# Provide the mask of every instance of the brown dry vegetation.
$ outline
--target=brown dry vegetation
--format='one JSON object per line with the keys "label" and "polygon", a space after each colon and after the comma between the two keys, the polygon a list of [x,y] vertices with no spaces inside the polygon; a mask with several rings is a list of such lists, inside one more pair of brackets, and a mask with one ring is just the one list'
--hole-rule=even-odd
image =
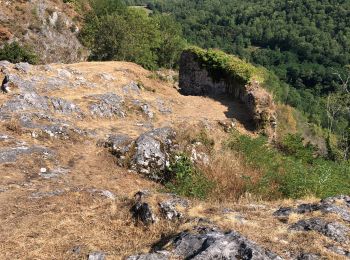
{"label": "brown dry vegetation", "polygon": [[[122,86],[133,81],[142,83],[144,89],[141,94],[141,98],[151,104],[159,97],[172,107],[173,113],[166,115],[157,112],[152,122],[154,127],[171,126],[177,128],[179,145],[185,146],[198,139],[206,145],[202,151],[212,154],[212,161],[208,167],[201,166],[205,174],[218,184],[207,202],[192,200],[190,209],[182,209],[186,217],[183,222],[173,223],[162,220],[151,227],[146,227],[134,222],[129,211],[133,201],[133,195],[140,190],[150,190],[154,194],[150,201],[154,210],[165,194],[158,193],[162,186],[126,169],[117,167],[114,158],[106,149],[96,146],[97,139],[102,138],[111,133],[123,133],[135,137],[146,130],[135,123],[145,123],[145,118],[131,107],[126,118],[95,119],[91,118],[78,119],[70,118],[77,127],[96,130],[97,138],[73,136],[67,140],[44,137],[33,139],[30,132],[20,128],[16,120],[0,124],[0,132],[11,136],[15,139],[0,143],[1,148],[12,147],[20,140],[32,145],[44,145],[55,152],[55,156],[49,160],[38,155],[24,156],[14,163],[0,164],[0,259],[85,259],[88,253],[94,251],[105,251],[108,259],[121,259],[125,256],[140,252],[146,252],[163,237],[190,228],[198,223],[198,218],[206,218],[225,230],[237,230],[249,238],[287,258],[289,250],[296,253],[302,251],[320,252],[329,259],[338,258],[323,248],[331,241],[318,234],[291,232],[287,231],[287,224],[277,220],[272,214],[278,207],[292,205],[294,201],[265,202],[244,193],[244,184],[241,176],[250,176],[253,181],[259,178],[259,171],[247,167],[240,156],[225,149],[224,141],[228,139],[228,134],[219,126],[218,121],[227,119],[228,106],[216,100],[201,97],[181,96],[172,85],[149,77],[151,73],[134,64],[123,62],[107,62],[105,63],[83,63],[68,65],[53,65],[54,69],[69,68],[77,70],[90,81],[98,85],[94,88],[83,86],[56,90],[49,93],[43,89],[37,89],[42,94],[64,98],[74,102],[87,112],[87,95],[110,92],[120,94]],[[53,169],[58,166],[69,170],[58,178],[46,179],[40,176],[40,168]],[[111,74],[116,80],[105,84],[97,75],[102,72]],[[35,75],[53,76],[53,72],[44,72],[41,67],[36,67]],[[116,195],[114,200],[101,195],[101,190],[107,190]],[[237,129],[244,133],[255,134],[247,130],[238,121]],[[0,95],[0,105],[4,104],[12,95]],[[221,213],[224,208],[232,209],[230,213]],[[300,216],[294,216],[288,221],[293,222]],[[62,115],[54,115],[58,118],[66,118]],[[240,105],[232,101],[231,106]]]}

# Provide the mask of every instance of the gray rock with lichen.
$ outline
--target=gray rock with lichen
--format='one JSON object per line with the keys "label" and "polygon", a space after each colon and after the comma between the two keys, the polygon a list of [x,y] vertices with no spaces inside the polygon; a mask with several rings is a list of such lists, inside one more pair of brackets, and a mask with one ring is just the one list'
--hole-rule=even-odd
{"label": "gray rock with lichen", "polygon": [[318,218],[312,218],[305,220],[301,220],[294,224],[290,226],[291,231],[292,230],[301,231],[316,231],[334,240],[339,242],[343,242],[348,240],[348,236],[349,228],[339,223],[335,222],[328,222],[322,219]]}
{"label": "gray rock with lichen", "polygon": [[105,253],[101,252],[93,252],[88,255],[88,260],[105,260],[106,258],[106,257]]}
{"label": "gray rock with lichen", "polygon": [[103,94],[97,95],[92,95],[87,98],[94,100],[90,103],[89,109],[92,115],[98,117],[111,117],[116,116],[121,117],[125,117],[126,115],[125,111],[123,110],[123,106],[124,102],[123,98],[113,93],[107,93]]}
{"label": "gray rock with lichen", "polygon": [[35,146],[30,146],[22,145],[24,146],[20,146],[8,148],[4,148],[0,149],[0,163],[9,163],[17,161],[18,157],[25,155],[29,155],[34,154],[34,153],[48,156],[52,156],[53,152],[47,148],[43,147]]}
{"label": "gray rock with lichen", "polygon": [[29,73],[32,67],[33,66],[26,62],[21,62],[16,64],[15,64],[14,68],[21,72],[25,73]]}
{"label": "gray rock with lichen", "polygon": [[0,112],[3,113],[7,113],[5,112],[11,113],[21,111],[29,110],[44,111],[48,111],[49,107],[48,102],[46,97],[41,96],[34,92],[27,92],[29,93],[20,94],[16,95],[2,106],[1,105]]}
{"label": "gray rock with lichen", "polygon": [[64,114],[71,114],[75,113],[81,115],[82,115],[82,112],[79,107],[75,104],[71,102],[61,98],[50,98],[50,101],[55,112],[61,113]]}
{"label": "gray rock with lichen", "polygon": [[339,196],[326,198],[317,203],[308,203],[299,205],[294,208],[290,207],[282,207],[275,212],[274,211],[274,216],[275,216],[281,219],[284,218],[288,218],[291,213],[304,214],[311,213],[317,211],[325,214],[329,214],[331,213],[339,215],[344,221],[350,222],[350,196],[340,195]]}
{"label": "gray rock with lichen", "polygon": [[159,180],[164,177],[162,173],[165,169],[169,162],[173,145],[173,141],[175,136],[175,132],[170,128],[160,128],[145,133],[140,136],[135,142],[135,152],[132,159],[131,164],[131,168],[139,172],[144,174],[152,179]]}
{"label": "gray rock with lichen", "polygon": [[[170,242],[173,248],[171,252],[168,251],[163,259],[173,259],[171,258],[206,260],[207,259],[250,259],[254,260],[267,259],[280,260],[282,258],[268,250],[261,247],[234,231],[228,232],[224,232],[215,228],[208,228],[198,227],[191,231],[185,231],[170,239]],[[155,253],[133,256],[132,256],[127,259],[158,259],[156,258],[151,258],[159,251],[153,252]],[[160,248],[160,252],[164,253],[163,248]]]}

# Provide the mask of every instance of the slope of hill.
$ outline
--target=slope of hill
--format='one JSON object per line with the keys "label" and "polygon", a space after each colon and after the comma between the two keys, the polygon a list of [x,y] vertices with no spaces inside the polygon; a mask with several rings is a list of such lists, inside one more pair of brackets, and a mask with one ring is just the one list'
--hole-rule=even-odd
{"label": "slope of hill", "polygon": [[87,55],[87,51],[80,43],[77,38],[77,34],[79,31],[79,17],[72,6],[61,1],[52,0],[37,0],[33,1],[1,1],[0,26],[0,46],[7,42],[17,41],[28,46],[38,54],[41,63],[64,62],[64,63],[75,62],[85,59]]}
{"label": "slope of hill", "polygon": [[[193,96],[181,96],[172,83],[157,79],[157,75],[131,63],[122,62],[86,63],[33,66],[24,63],[14,64],[0,62],[3,93],[0,97],[0,169],[2,177],[0,181],[0,254],[2,259],[86,259],[121,259],[127,256],[155,251],[149,255],[136,255],[128,259],[171,259],[175,257],[182,259],[240,258],[247,259],[299,259],[340,258],[349,256],[348,236],[349,222],[349,198],[345,195],[320,201],[312,198],[302,201],[286,201],[264,202],[246,193],[238,202],[232,191],[239,183],[242,176],[258,174],[258,170],[249,168],[238,155],[224,149],[224,144],[233,128],[242,133],[253,136],[257,134],[245,128],[246,112],[241,103],[232,100]],[[211,177],[223,183],[214,191],[222,196],[208,201],[180,197],[176,195],[162,192],[165,188],[161,182],[151,181],[159,176],[167,165],[169,153],[173,150],[189,152],[193,161],[213,169]],[[217,152],[224,160],[214,157]]]}

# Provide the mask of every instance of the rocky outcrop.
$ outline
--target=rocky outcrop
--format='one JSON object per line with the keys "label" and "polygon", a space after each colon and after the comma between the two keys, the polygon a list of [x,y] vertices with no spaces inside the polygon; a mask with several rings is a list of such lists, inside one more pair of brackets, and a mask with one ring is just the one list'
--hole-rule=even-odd
{"label": "rocky outcrop", "polygon": [[275,108],[272,96],[266,90],[262,88],[259,82],[254,80],[249,83],[243,83],[224,74],[220,75],[216,72],[215,77],[206,66],[199,61],[197,55],[190,50],[182,52],[180,63],[179,86],[181,94],[188,95],[199,95],[215,97],[224,95],[239,100],[245,104],[248,112],[247,117],[251,118],[258,129],[266,129],[269,135],[273,135],[276,125],[276,121]]}
{"label": "rocky outcrop", "polygon": [[290,229],[300,231],[316,231],[336,241],[340,242],[344,242],[348,240],[348,236],[349,228],[339,223],[335,222],[328,222],[322,219],[318,218],[310,218],[312,219],[301,220],[291,226]]}
{"label": "rocky outcrop", "polygon": [[45,63],[62,62],[67,63],[80,61],[86,59],[88,55],[88,51],[81,44],[78,39],[80,17],[74,10],[72,5],[65,1],[39,0],[33,0],[31,1],[5,1],[1,3],[0,26],[0,48],[3,43],[16,41],[24,43],[32,48],[39,58],[39,63]]}
{"label": "rocky outcrop", "polygon": [[271,259],[278,260],[282,258],[268,250],[262,248],[235,231],[225,232],[215,228],[197,227],[190,231],[185,231],[172,238],[169,242],[174,249],[170,252],[161,248],[157,251],[153,253],[141,255],[131,256],[127,260],[146,259],[176,259],[176,257],[182,259],[195,259],[199,260],[210,259]]}
{"label": "rocky outcrop", "polygon": [[174,152],[176,148],[174,141],[176,135],[174,130],[168,127],[151,130],[144,133],[134,140],[126,135],[112,135],[104,142],[102,142],[105,147],[110,148],[111,153],[116,156],[118,164],[121,166],[125,166],[132,170],[134,170],[146,176],[151,179],[161,181],[166,177],[164,172],[169,164],[171,156]]}
{"label": "rocky outcrop", "polygon": [[311,213],[317,211],[326,214],[335,214],[341,217],[345,222],[350,222],[350,196],[341,195],[327,198],[317,203],[301,204],[295,207],[282,207],[273,214],[280,219],[285,219],[289,217],[291,213],[302,214]]}

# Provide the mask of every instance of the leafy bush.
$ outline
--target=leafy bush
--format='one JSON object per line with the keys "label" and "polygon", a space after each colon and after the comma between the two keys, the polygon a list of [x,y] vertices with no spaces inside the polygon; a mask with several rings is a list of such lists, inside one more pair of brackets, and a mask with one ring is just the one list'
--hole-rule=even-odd
{"label": "leafy bush", "polygon": [[36,54],[27,47],[20,46],[17,42],[12,42],[14,43],[8,44],[6,43],[0,50],[0,60],[5,60],[9,61],[13,63],[23,62],[27,62],[32,64],[36,64],[38,60],[38,58]]}
{"label": "leafy bush", "polygon": [[304,144],[304,140],[302,136],[299,134],[289,134],[282,140],[280,148],[287,155],[293,156],[298,159],[300,159],[305,162],[312,163],[314,159],[314,155],[316,152],[316,148],[311,144],[310,143]]}
{"label": "leafy bush", "polygon": [[175,158],[168,169],[170,177],[170,181],[165,184],[166,188],[171,192],[178,194],[182,196],[192,197],[202,199],[206,198],[213,187],[214,183],[207,179],[205,175],[196,168],[191,161],[189,157],[183,154],[181,154]]}
{"label": "leafy bush", "polygon": [[205,50],[198,47],[192,46],[186,50],[196,55],[195,56],[198,62],[203,66],[207,68],[211,75],[215,79],[220,79],[224,77],[243,84],[246,84],[252,81],[253,79],[261,81],[264,81],[262,77],[262,72],[256,67],[251,64],[244,61],[234,56],[218,50],[208,49],[210,50]]}
{"label": "leafy bush", "polygon": [[[288,150],[287,154],[284,154],[267,144],[266,138],[260,137],[253,139],[249,137],[234,133],[228,145],[231,149],[243,155],[246,164],[261,172],[261,178],[256,184],[248,183],[248,191],[268,199],[289,198],[298,198],[309,195],[313,195],[319,197],[326,197],[349,192],[350,188],[350,177],[349,162],[334,162],[321,158],[317,158],[310,160],[310,148],[306,147],[301,147],[297,137],[289,137],[287,144]],[[296,152],[296,148],[302,150]]]}
{"label": "leafy bush", "polygon": [[120,1],[104,0],[93,0],[91,3],[92,10],[85,15],[85,24],[81,31],[80,38],[83,44],[91,50],[90,60],[123,60],[137,63],[148,69],[156,69],[161,66],[171,68],[176,66],[181,51],[185,44],[182,35],[181,29],[171,17],[159,15],[155,16],[150,16],[143,9],[129,8]]}

